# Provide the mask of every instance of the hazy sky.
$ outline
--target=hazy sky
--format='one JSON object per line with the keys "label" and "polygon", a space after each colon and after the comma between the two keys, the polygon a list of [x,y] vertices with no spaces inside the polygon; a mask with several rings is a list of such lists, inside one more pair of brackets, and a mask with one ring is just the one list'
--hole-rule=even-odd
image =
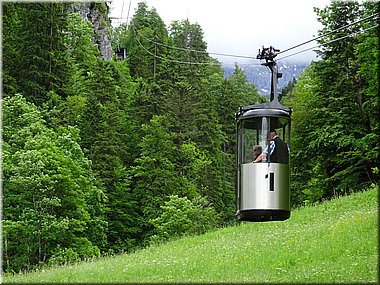
{"label": "hazy sky", "polygon": [[[204,33],[204,39],[208,45],[208,52],[250,56],[256,57],[259,48],[272,46],[278,49],[283,50],[311,39],[317,35],[317,31],[322,27],[313,11],[313,7],[325,8],[331,0],[232,0],[145,0],[149,8],[154,7],[167,26],[174,20],[188,19],[192,23],[199,23]],[[115,26],[119,21],[126,22],[129,10],[129,20],[137,10],[137,4],[143,0],[112,0],[111,7],[111,17],[117,17],[122,19],[112,21]],[[296,56],[289,57],[288,60],[296,60],[308,61],[315,58],[315,52],[309,51]],[[224,62],[252,63],[258,61],[238,58],[213,56]],[[281,55],[284,56],[317,45],[316,41]]]}

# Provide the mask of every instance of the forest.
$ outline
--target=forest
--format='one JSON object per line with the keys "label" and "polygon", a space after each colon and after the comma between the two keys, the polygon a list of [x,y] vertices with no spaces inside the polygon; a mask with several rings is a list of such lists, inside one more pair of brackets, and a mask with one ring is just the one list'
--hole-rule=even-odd
{"label": "forest", "polygon": [[[208,55],[201,25],[184,20],[173,21],[168,28],[155,10],[142,1],[128,24],[114,28],[107,24],[109,7],[104,1],[82,3],[52,2],[2,2],[2,208],[2,272],[17,272],[35,269],[45,265],[64,264],[105,255],[124,253],[184,235],[201,234],[214,228],[235,224],[236,144],[235,113],[240,106],[266,102],[237,64],[233,74],[226,79],[220,62]],[[379,22],[379,4],[375,2],[335,2],[323,9],[314,9],[322,26],[318,60],[311,63],[297,81],[292,81],[282,92],[282,104],[292,107],[291,158],[291,196],[292,208],[313,203],[363,190],[379,182]],[[76,8],[83,5],[105,18],[100,27],[109,34],[113,50],[123,47],[127,57],[121,61],[115,54],[111,60],[102,57],[99,41],[95,36],[93,23],[83,18]]]}

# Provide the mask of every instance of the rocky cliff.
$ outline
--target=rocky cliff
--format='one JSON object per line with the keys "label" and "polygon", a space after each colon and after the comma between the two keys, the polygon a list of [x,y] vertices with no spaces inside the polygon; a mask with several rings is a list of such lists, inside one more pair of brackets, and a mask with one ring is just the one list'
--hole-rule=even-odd
{"label": "rocky cliff", "polygon": [[89,21],[93,24],[94,30],[94,41],[98,46],[102,57],[107,60],[110,60],[114,54],[114,51],[112,50],[109,32],[108,32],[111,26],[111,23],[108,17],[109,7],[106,1],[98,1],[94,2],[77,2],[72,4],[69,8],[70,12],[76,12],[80,14],[82,18]]}

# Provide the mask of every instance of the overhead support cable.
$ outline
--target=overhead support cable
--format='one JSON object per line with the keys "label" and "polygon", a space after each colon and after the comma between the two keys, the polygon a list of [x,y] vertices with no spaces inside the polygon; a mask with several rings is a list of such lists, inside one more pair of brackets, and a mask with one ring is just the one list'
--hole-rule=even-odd
{"label": "overhead support cable", "polygon": [[[131,23],[138,42],[141,47],[149,54],[157,58],[162,59],[167,61],[181,64],[204,65],[216,65],[220,63],[206,62],[199,62],[185,61],[173,59],[169,59],[164,57],[159,56],[149,51],[140,41],[137,36],[138,33],[143,39],[157,45],[159,45],[168,48],[187,52],[191,52],[209,55],[223,56],[237,58],[242,58],[254,60],[257,60],[257,57],[253,56],[211,52],[204,51],[192,49],[177,47],[158,42],[154,40],[148,38],[143,35],[135,26],[132,21]],[[377,13],[338,28],[314,38],[279,52],[275,54],[277,55],[282,54],[289,51],[332,34],[342,30],[349,27],[368,20],[380,15],[380,13]],[[354,35],[363,33],[371,29],[375,28],[380,26],[377,25],[358,32],[353,33],[313,47],[302,50],[286,56],[281,57],[277,60],[280,60],[302,53],[328,44]],[[249,65],[262,65],[253,63],[254,64],[246,64]]]}
{"label": "overhead support cable", "polygon": [[299,47],[301,46],[317,40],[327,36],[331,34],[339,31],[349,27],[353,25],[355,25],[359,23],[375,17],[380,15],[380,12],[379,12],[372,15],[354,22],[338,28],[332,31],[328,32],[310,40],[306,41],[302,43],[289,48],[282,51],[278,53],[278,55],[286,52]]}
{"label": "overhead support cable", "polygon": [[131,23],[137,33],[146,40],[157,45],[158,45],[172,49],[184,51],[210,55],[224,56],[229,57],[240,58],[244,58],[249,59],[256,60],[256,57],[252,56],[243,55],[239,55],[223,53],[210,52],[192,49],[190,49],[178,47],[173,46],[158,42],[154,40],[150,39],[146,37]]}
{"label": "overhead support cable", "polygon": [[380,27],[380,25],[376,25],[361,31],[352,33],[348,35],[335,39],[332,40],[325,43],[314,46],[315,47],[308,48],[292,54],[280,58],[277,60],[280,60],[296,55],[313,49],[321,47],[334,42],[350,37],[351,37],[358,34],[362,34],[372,29]]}
{"label": "overhead support cable", "polygon": [[155,58],[161,59],[170,62],[181,64],[200,65],[219,65],[219,63],[207,62],[201,62],[183,61],[179,60],[171,59],[165,57],[159,56],[158,55],[151,52],[141,43],[136,33],[135,27],[132,25],[133,26],[136,37],[136,39],[139,44],[144,51],[151,55]]}

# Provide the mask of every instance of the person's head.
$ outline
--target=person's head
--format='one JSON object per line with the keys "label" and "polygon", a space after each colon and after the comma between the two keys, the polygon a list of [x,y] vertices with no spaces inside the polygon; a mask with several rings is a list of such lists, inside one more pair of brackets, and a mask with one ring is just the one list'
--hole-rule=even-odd
{"label": "person's head", "polygon": [[253,154],[256,156],[260,155],[262,151],[262,147],[258,145],[256,146],[254,146],[253,150]]}
{"label": "person's head", "polygon": [[277,134],[277,133],[275,129],[271,129],[270,131],[269,138],[271,141]]}

